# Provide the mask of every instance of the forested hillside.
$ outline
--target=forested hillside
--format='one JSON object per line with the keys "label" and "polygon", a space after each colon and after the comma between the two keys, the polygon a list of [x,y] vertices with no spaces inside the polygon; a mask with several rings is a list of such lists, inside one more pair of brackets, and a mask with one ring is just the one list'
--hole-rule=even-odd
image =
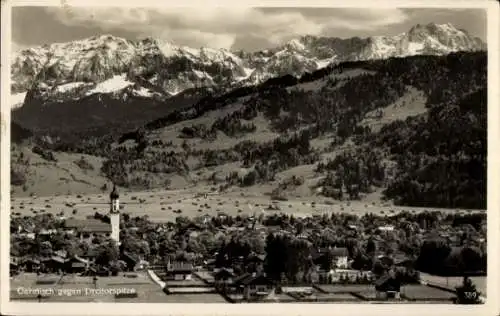
{"label": "forested hillside", "polygon": [[[298,176],[291,182],[278,179],[281,172],[300,166],[312,166],[309,178],[318,180],[310,188],[312,193],[339,199],[358,199],[381,188],[385,198],[404,205],[467,208],[486,208],[486,101],[487,56],[485,52],[474,53],[456,53],[445,56],[419,56],[381,60],[345,63],[296,78],[291,76],[274,79],[255,87],[240,88],[222,96],[207,96],[192,107],[177,110],[146,125],[141,129],[127,134],[87,137],[77,142],[53,139],[36,142],[43,150],[90,154],[104,157],[101,172],[121,186],[142,189],[168,186],[173,175],[187,177],[191,183],[206,182],[225,188],[232,186],[249,186],[267,183],[275,185],[274,195],[282,197],[291,186],[302,186],[305,181]],[[374,130],[370,124],[361,124],[373,112],[390,117],[393,110],[398,107],[403,114],[415,102],[407,97],[416,90],[424,97],[425,108],[399,120],[394,118]]]}

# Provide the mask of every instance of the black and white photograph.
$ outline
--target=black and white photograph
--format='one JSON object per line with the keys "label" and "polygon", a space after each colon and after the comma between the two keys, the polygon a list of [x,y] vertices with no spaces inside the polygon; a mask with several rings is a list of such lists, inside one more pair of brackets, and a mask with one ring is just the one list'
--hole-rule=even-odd
{"label": "black and white photograph", "polygon": [[488,85],[489,79],[487,7],[284,7],[278,6],[130,7],[116,6],[12,6],[10,18],[9,87],[8,105],[2,104],[2,112],[10,111],[10,153],[10,187],[1,191],[9,196],[9,223],[2,226],[3,238],[9,238],[9,303],[48,303],[153,303],[244,304],[248,303],[355,304],[485,305],[491,297],[487,282]]}

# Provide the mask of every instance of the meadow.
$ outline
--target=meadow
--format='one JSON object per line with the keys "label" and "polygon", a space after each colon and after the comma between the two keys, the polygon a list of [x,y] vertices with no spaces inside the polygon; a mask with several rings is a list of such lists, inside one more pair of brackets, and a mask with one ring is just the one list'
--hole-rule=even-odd
{"label": "meadow", "polygon": [[[208,193],[206,198],[198,192],[209,192],[209,188],[205,190],[160,190],[136,192],[123,192],[120,197],[122,213],[127,213],[132,216],[142,216],[147,215],[151,221],[158,222],[174,221],[177,216],[195,217],[207,214],[212,216],[222,213],[232,216],[243,215],[282,213],[299,217],[336,213],[346,213],[360,215],[371,213],[381,215],[390,215],[404,211],[415,212],[434,211],[460,213],[485,212],[480,211],[449,209],[407,207],[395,206],[379,202],[350,201],[346,202],[302,198],[290,199],[286,201],[271,201],[270,197],[257,192],[237,190],[223,193]],[[74,195],[64,195],[45,197],[12,197],[11,202],[11,214],[15,215],[28,216],[38,213],[51,213],[55,215],[64,212],[65,217],[85,218],[98,212],[102,214],[108,211],[109,198],[106,192],[102,194]]]}

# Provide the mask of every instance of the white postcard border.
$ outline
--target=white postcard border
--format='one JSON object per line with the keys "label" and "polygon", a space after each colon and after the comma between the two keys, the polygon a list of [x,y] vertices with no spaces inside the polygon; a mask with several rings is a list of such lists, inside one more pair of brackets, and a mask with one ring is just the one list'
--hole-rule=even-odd
{"label": "white postcard border", "polygon": [[[500,310],[498,304],[500,276],[498,272],[500,243],[499,198],[500,174],[498,165],[500,161],[499,144],[500,136],[498,123],[500,116],[498,105],[499,95],[499,62],[498,58],[499,44],[498,4],[494,1],[393,1],[379,0],[375,1],[361,0],[342,1],[322,0],[307,1],[303,0],[269,0],[265,1],[249,0],[232,1],[226,0],[186,0],[182,1],[160,0],[30,0],[2,0],[1,73],[1,111],[0,168],[1,244],[0,305],[2,314],[11,315],[134,315],[138,314],[159,315],[286,315],[331,315],[335,314],[358,315],[384,315],[388,313],[412,315],[493,315],[498,315]],[[487,196],[488,208],[488,260],[487,299],[486,304],[478,306],[437,304],[428,305],[420,304],[281,304],[200,304],[194,303],[182,304],[120,303],[32,303],[9,302],[9,256],[10,188],[10,99],[11,6],[28,6],[117,6],[138,7],[161,6],[261,6],[288,7],[370,7],[385,8],[389,7],[420,8],[485,8],[488,13],[488,154],[488,192]]]}

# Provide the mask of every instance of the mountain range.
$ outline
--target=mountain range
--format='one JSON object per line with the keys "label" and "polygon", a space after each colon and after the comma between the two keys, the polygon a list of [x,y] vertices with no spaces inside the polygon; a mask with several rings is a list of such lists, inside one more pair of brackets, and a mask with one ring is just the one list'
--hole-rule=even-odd
{"label": "mountain range", "polygon": [[166,41],[150,38],[134,41],[110,35],[103,35],[65,43],[58,43],[25,49],[13,55],[11,73],[11,105],[18,117],[26,118],[28,109],[31,119],[42,108],[75,106],[67,103],[87,103],[100,104],[105,107],[111,102],[153,102],[157,108],[174,97],[177,103],[180,95],[184,98],[209,91],[224,92],[236,87],[252,86],[283,75],[301,76],[332,64],[337,64],[342,62],[403,57],[415,55],[444,55],[452,52],[486,50],[486,45],[481,39],[474,37],[450,24],[439,24],[432,23],[425,25],[416,25],[407,32],[394,36],[377,36],[365,38],[348,38],[305,36],[297,38],[275,48],[255,52],[233,51],[205,47],[197,49],[175,45]]}
{"label": "mountain range", "polygon": [[237,194],[282,200],[297,198],[327,199],[331,202],[358,200],[367,206],[386,202],[406,206],[486,209],[487,62],[486,43],[449,24],[414,25],[409,31],[399,35],[349,39],[309,36],[299,37],[274,48],[253,52],[206,48],[194,49],[151,38],[133,41],[109,35],[24,50],[15,55],[12,64],[12,85],[13,105],[11,131],[11,190],[19,196],[98,193],[110,182],[131,191],[157,188],[232,191]]}

